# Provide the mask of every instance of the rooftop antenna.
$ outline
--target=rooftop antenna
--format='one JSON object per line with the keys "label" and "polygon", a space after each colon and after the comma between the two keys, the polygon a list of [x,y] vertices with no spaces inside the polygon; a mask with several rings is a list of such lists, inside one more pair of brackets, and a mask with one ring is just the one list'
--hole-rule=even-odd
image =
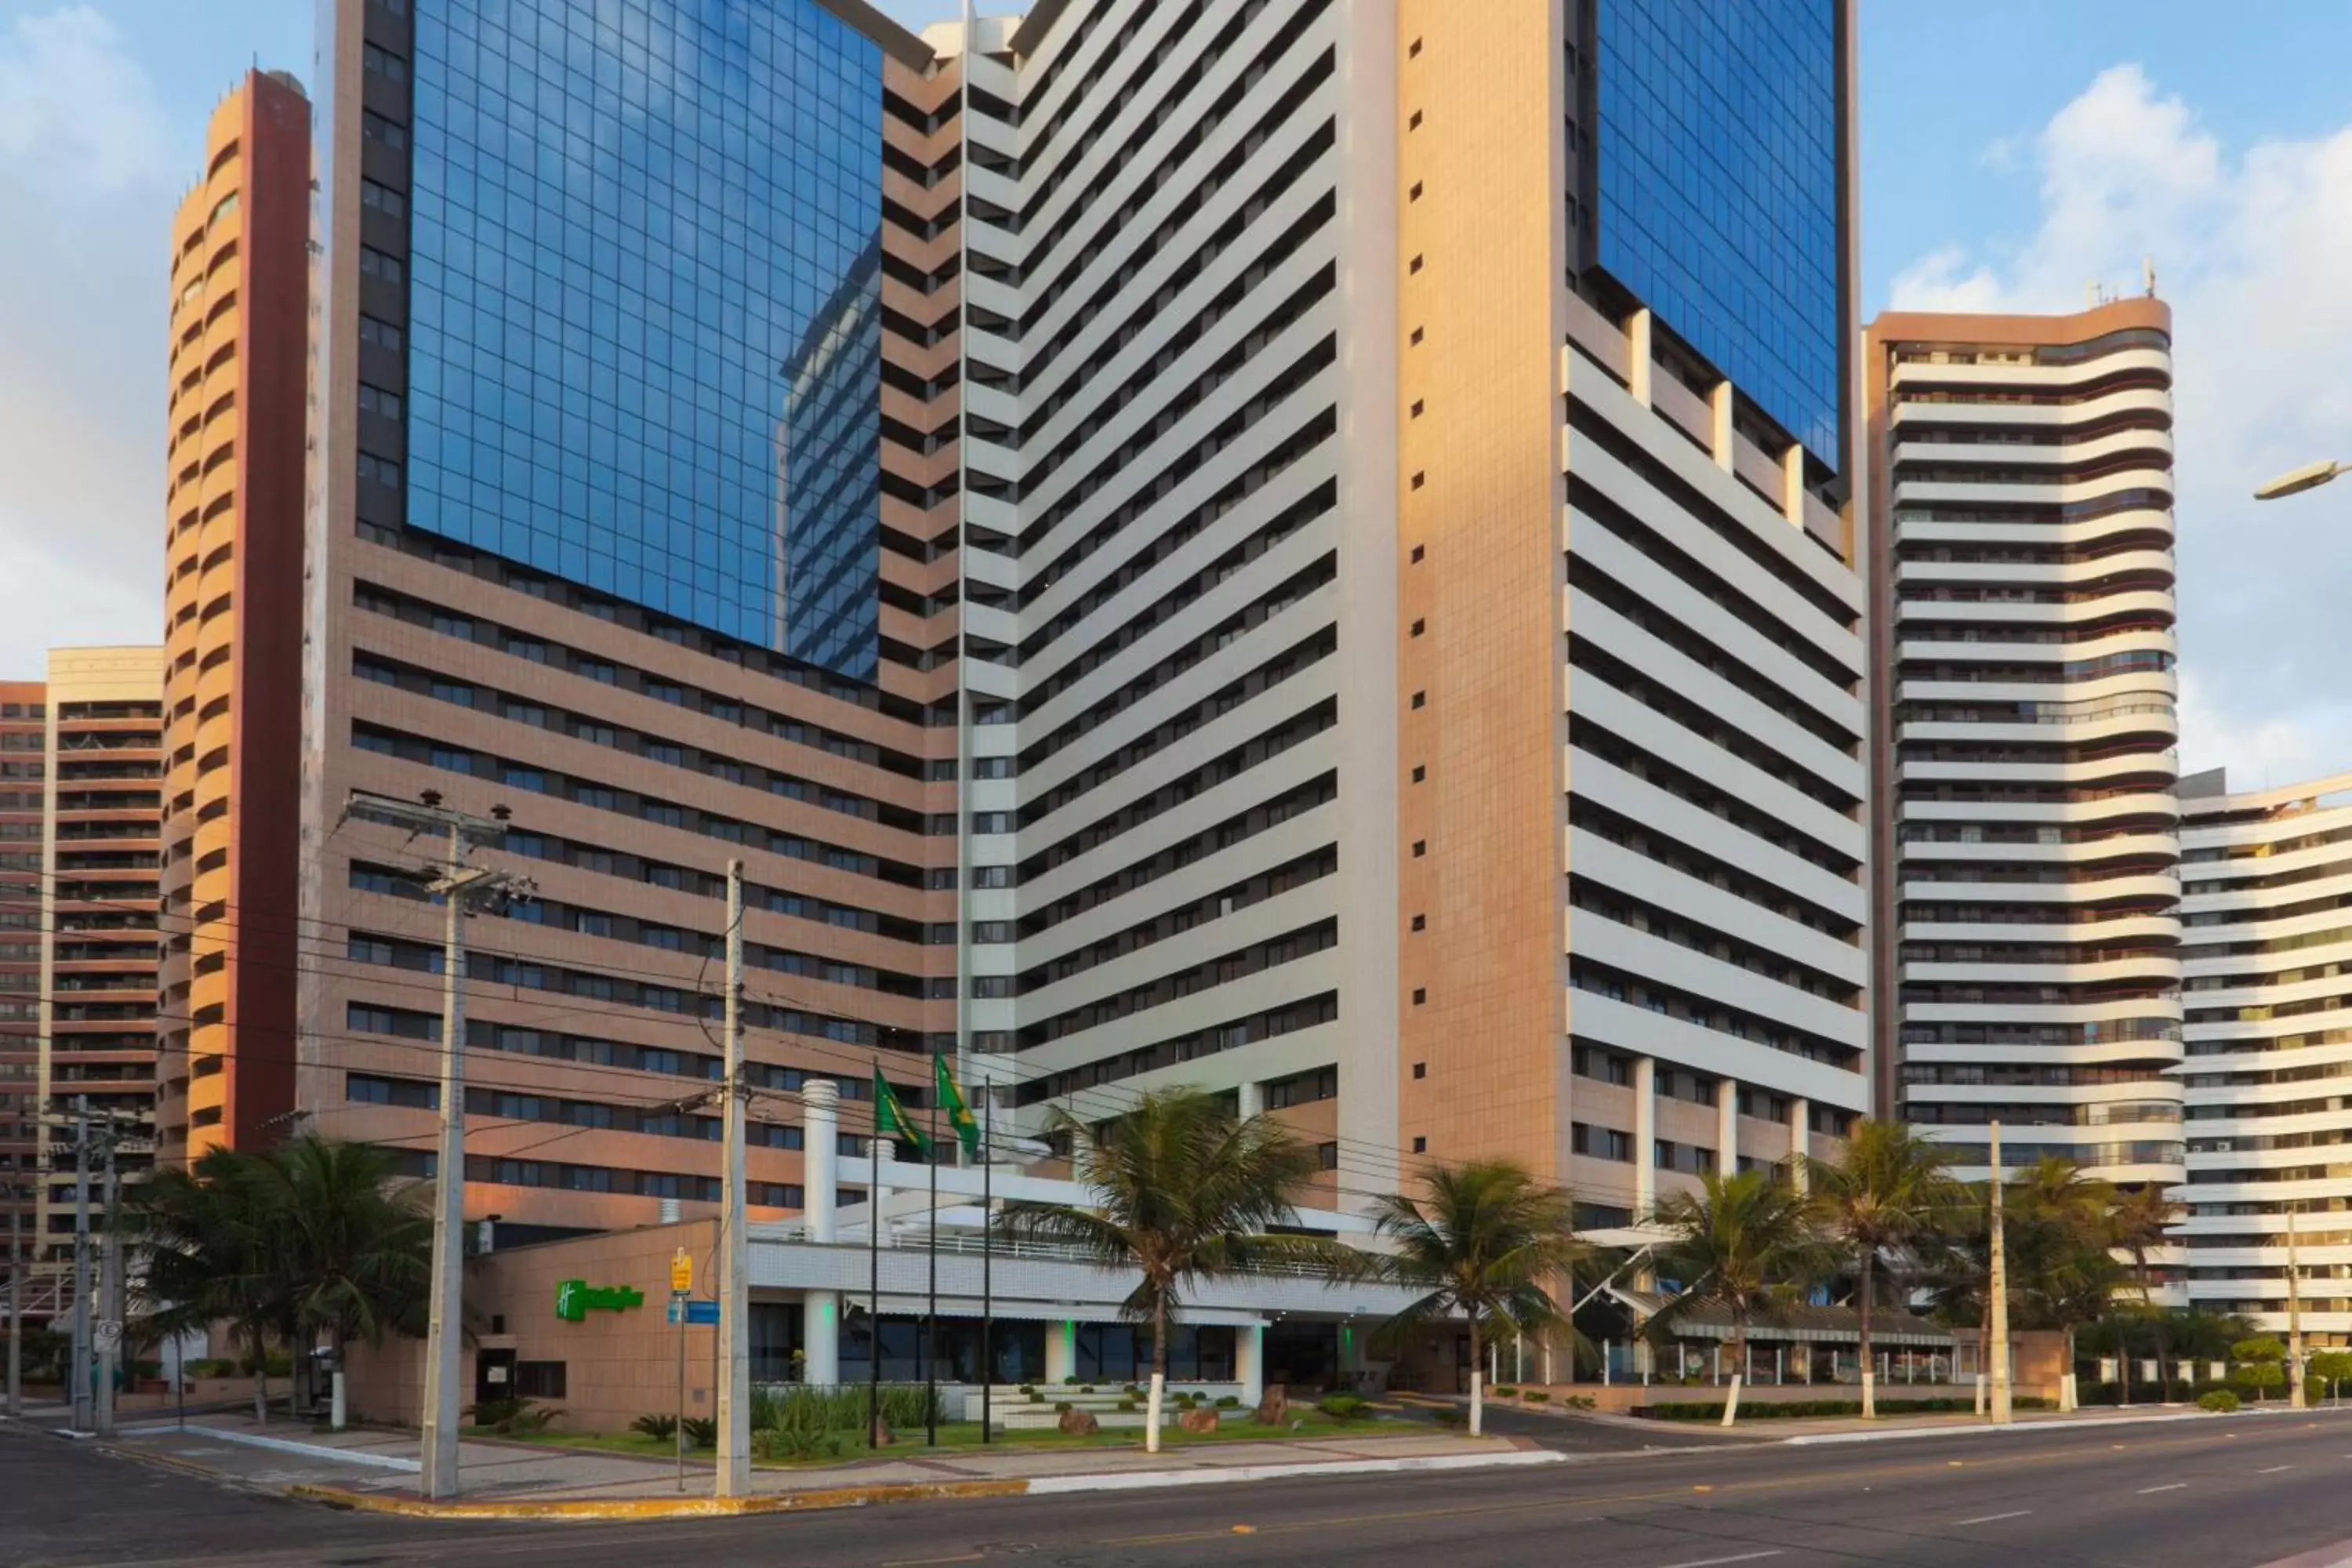
{"label": "rooftop antenna", "polygon": [[2095,308],[2101,303],[2099,284],[2095,278],[2086,283],[2086,303],[2089,308]]}
{"label": "rooftop antenna", "polygon": [[2157,292],[2157,275],[2155,264],[2151,256],[2143,256],[2143,268],[2145,292],[2147,297],[2154,298]]}

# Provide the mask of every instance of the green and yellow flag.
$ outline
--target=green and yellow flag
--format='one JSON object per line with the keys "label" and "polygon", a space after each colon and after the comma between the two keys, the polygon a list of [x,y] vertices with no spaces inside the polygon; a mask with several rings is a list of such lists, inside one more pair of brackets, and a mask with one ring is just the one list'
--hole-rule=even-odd
{"label": "green and yellow flag", "polygon": [[912,1143],[926,1161],[930,1157],[930,1143],[929,1138],[912,1123],[893,1089],[877,1068],[874,1075],[875,1131],[877,1137],[898,1137]]}
{"label": "green and yellow flag", "polygon": [[941,1055],[935,1058],[937,1102],[944,1111],[968,1157],[977,1157],[980,1139],[980,1129],[955,1077],[948,1057]]}

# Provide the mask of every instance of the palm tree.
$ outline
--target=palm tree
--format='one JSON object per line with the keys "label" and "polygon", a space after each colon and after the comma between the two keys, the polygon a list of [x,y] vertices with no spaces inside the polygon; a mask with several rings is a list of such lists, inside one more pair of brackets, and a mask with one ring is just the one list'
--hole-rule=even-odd
{"label": "palm tree", "polygon": [[[2119,1196],[2108,1216],[2111,1242],[2130,1258],[2143,1308],[2154,1322],[2160,1401],[2169,1398],[2165,1320],[2153,1302],[2149,1254],[2165,1241],[2167,1229],[2179,1218],[2180,1205],[2172,1201],[2159,1184],[2151,1182]],[[2123,1363],[2128,1388],[2127,1357]]]}
{"label": "palm tree", "polygon": [[1745,1366],[1749,1322],[1758,1316],[1779,1320],[1800,1301],[1804,1285],[1830,1271],[1832,1254],[1817,1235],[1811,1201],[1769,1172],[1752,1170],[1727,1176],[1711,1171],[1703,1175],[1701,1191],[1674,1193],[1657,1202],[1652,1220],[1673,1237],[1657,1256],[1658,1273],[1680,1284],[1681,1290],[1653,1316],[1644,1331],[1661,1338],[1694,1308],[1714,1305],[1729,1315],[1735,1376],[1723,1423],[1736,1420],[1739,1379]]}
{"label": "palm tree", "polygon": [[145,1304],[138,1328],[142,1338],[174,1335],[225,1321],[247,1346],[255,1369],[255,1413],[257,1425],[268,1420],[268,1344],[289,1317],[281,1272],[280,1240],[268,1197],[271,1184],[263,1157],[240,1150],[217,1146],[184,1169],[163,1169],[131,1190],[125,1221],[144,1268],[133,1268]]}
{"label": "palm tree", "polygon": [[1073,1135],[1076,1177],[1093,1190],[1093,1208],[1020,1201],[1006,1205],[996,1222],[1001,1232],[1014,1240],[1039,1240],[1074,1247],[1107,1268],[1139,1270],[1143,1279],[1123,1305],[1127,1316],[1151,1325],[1152,1358],[1146,1449],[1159,1451],[1170,1328],[1190,1285],[1276,1262],[1308,1262],[1346,1273],[1361,1271],[1360,1256],[1327,1239],[1270,1233],[1295,1219],[1294,1198],[1320,1165],[1312,1149],[1264,1114],[1241,1121],[1215,1096],[1180,1087],[1146,1094],[1129,1112],[1097,1129],[1057,1110],[1051,1129]]}
{"label": "palm tree", "polygon": [[1864,1120],[1854,1124],[1841,1157],[1834,1162],[1809,1158],[1810,1185],[1824,1233],[1850,1253],[1855,1270],[1864,1416],[1875,1415],[1872,1320],[1882,1256],[1913,1249],[1922,1239],[1945,1235],[1967,1204],[1966,1189],[1946,1173],[1956,1152],[1898,1123]]}
{"label": "palm tree", "polygon": [[2021,1170],[2009,1186],[2007,1239],[2018,1291],[2027,1321],[2062,1330],[2064,1337],[2064,1365],[2071,1397],[2077,1328],[2104,1316],[2123,1272],[2110,1252],[2109,1215],[2115,1205],[2115,1190],[2107,1182],[2084,1176],[2078,1163],[2054,1154]]}
{"label": "palm tree", "polygon": [[1436,1169],[1426,1178],[1426,1198],[1391,1194],[1374,1206],[1377,1232],[1393,1242],[1395,1252],[1373,1258],[1372,1268],[1382,1278],[1427,1292],[1381,1329],[1381,1337],[1395,1342],[1429,1321],[1462,1314],[1469,1321],[1471,1375],[1469,1429],[1474,1436],[1483,1434],[1484,1341],[1490,1330],[1506,1328],[1524,1333],[1566,1328],[1573,1342],[1574,1330],[1547,1288],[1553,1281],[1569,1281],[1590,1251],[1573,1234],[1573,1206],[1566,1193],[1538,1184],[1522,1166],[1499,1159]]}
{"label": "palm tree", "polygon": [[266,1163],[272,1183],[268,1199],[279,1212],[289,1305],[295,1327],[307,1342],[326,1333],[338,1359],[352,1339],[380,1346],[388,1331],[422,1334],[429,1303],[433,1218],[422,1201],[422,1183],[396,1183],[392,1156],[374,1145],[306,1137],[278,1149]]}
{"label": "palm tree", "polygon": [[215,1148],[186,1170],[163,1171],[134,1191],[130,1208],[131,1233],[145,1267],[141,1334],[156,1337],[226,1321],[249,1348],[256,1368],[256,1421],[267,1418],[268,1347],[273,1341],[293,1348],[324,1331],[339,1350],[353,1337],[379,1344],[387,1331],[417,1331],[429,1291],[431,1221],[413,1184],[394,1184],[390,1156],[371,1146],[306,1137],[267,1152]]}

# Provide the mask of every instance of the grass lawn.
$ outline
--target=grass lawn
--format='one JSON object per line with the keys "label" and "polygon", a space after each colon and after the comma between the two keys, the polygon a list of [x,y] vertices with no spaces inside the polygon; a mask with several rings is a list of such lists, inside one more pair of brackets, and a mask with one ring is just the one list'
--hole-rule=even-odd
{"label": "grass lawn", "polygon": [[[1364,1415],[1344,1423],[1310,1407],[1293,1406],[1292,1419],[1302,1424],[1297,1429],[1263,1426],[1246,1419],[1225,1422],[1214,1434],[1190,1434],[1171,1426],[1162,1431],[1163,1450],[1201,1444],[1336,1436],[1374,1436],[1412,1430],[1411,1424]],[[637,1433],[584,1434],[549,1428],[507,1440],[582,1448],[660,1460],[675,1457],[675,1440],[656,1439]],[[1144,1436],[1139,1429],[1107,1429],[1085,1437],[1049,1430],[1001,1434],[987,1447],[992,1451],[1013,1452],[1078,1447],[1103,1448],[1140,1447]],[[923,1444],[921,1429],[899,1432],[899,1442],[879,1451],[879,1457],[893,1458],[938,1453],[978,1451],[984,1447],[977,1422],[941,1423],[937,1446]],[[843,1440],[843,1452],[809,1460],[760,1460],[761,1467],[785,1468],[815,1468],[870,1457],[855,1430],[835,1434]],[[689,1450],[688,1458],[706,1462],[715,1457],[710,1449]]]}

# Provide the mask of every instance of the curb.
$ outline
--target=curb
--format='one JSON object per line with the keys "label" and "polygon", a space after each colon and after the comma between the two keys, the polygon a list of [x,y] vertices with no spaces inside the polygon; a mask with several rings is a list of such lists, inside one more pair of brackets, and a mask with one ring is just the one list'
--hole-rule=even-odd
{"label": "curb", "polygon": [[417,1498],[357,1492],[336,1487],[304,1484],[287,1488],[287,1495],[335,1508],[415,1518],[604,1521],[721,1517],[825,1510],[914,1501],[1059,1495],[1351,1476],[1567,1463],[1568,1455],[1541,1450],[1202,1469],[925,1483],[894,1483],[728,1499],[705,1497],[436,1502]]}
{"label": "curb", "polygon": [[[2232,1412],[2186,1411],[2159,1415],[2030,1421],[2002,1426],[1978,1424],[1936,1427],[1906,1427],[1884,1430],[1794,1436],[1778,1440],[1784,1446],[1822,1446],[1944,1436],[2057,1433],[2146,1425],[2206,1421],[2274,1413],[2256,1410]],[[2321,1412],[2315,1408],[2298,1412],[2282,1410],[2276,1413],[2308,1416]]]}
{"label": "curb", "polygon": [[303,1484],[289,1488],[286,1495],[341,1509],[415,1518],[472,1520],[623,1521],[719,1517],[846,1509],[897,1502],[1025,1495],[1034,1484],[1026,1480],[975,1480],[960,1482],[903,1483],[726,1499],[707,1497],[436,1502],[423,1499],[360,1493],[339,1488]]}
{"label": "curb", "polygon": [[1030,1496],[1182,1487],[1280,1479],[1448,1470],[1567,1463],[1570,1456],[1553,1450],[1514,1450],[1493,1453],[1339,1461],[1309,1464],[1231,1467],[1189,1471],[1108,1474],[1035,1478],[1025,1484]]}

